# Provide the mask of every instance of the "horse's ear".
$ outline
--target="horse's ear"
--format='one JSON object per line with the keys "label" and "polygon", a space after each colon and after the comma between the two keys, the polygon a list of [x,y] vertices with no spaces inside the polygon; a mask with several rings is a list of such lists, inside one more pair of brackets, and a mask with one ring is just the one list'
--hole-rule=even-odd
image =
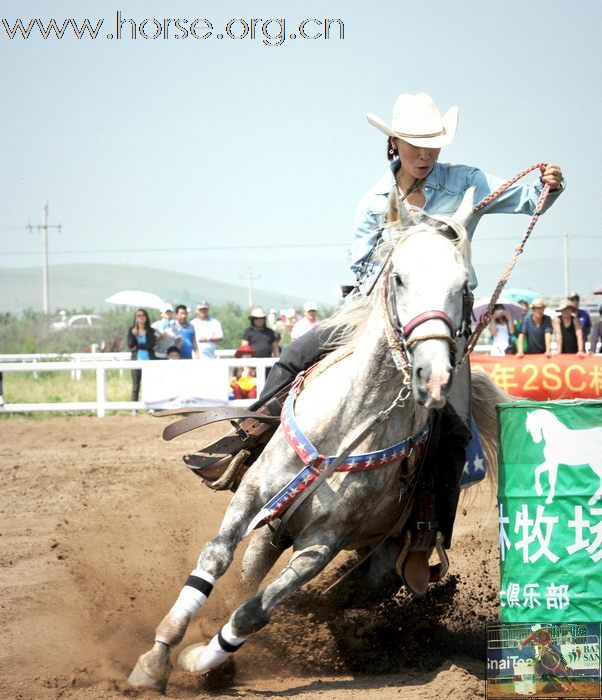
{"label": "horse's ear", "polygon": [[452,217],[453,220],[465,227],[472,216],[474,212],[474,201],[476,188],[473,186],[466,190],[460,205]]}
{"label": "horse's ear", "polygon": [[400,200],[397,187],[394,187],[390,192],[388,196],[387,224],[392,225],[399,224],[404,227],[412,224],[410,215],[404,203]]}

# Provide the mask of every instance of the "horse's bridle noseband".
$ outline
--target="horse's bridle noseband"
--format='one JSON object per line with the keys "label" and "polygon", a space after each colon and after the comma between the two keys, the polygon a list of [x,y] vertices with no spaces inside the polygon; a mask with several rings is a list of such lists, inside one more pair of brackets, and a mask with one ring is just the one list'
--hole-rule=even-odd
{"label": "horse's bridle noseband", "polygon": [[[426,340],[441,340],[448,343],[452,357],[457,351],[457,345],[455,340],[456,328],[452,319],[443,310],[431,310],[422,312],[409,320],[405,325],[401,323],[395,302],[395,290],[391,280],[396,278],[396,273],[389,273],[384,280],[382,287],[382,298],[386,322],[386,334],[395,364],[400,370],[401,367],[410,368],[412,363],[408,352],[413,344]],[[434,333],[421,335],[408,339],[409,335],[419,326],[428,320],[440,320],[449,328],[450,335],[444,333],[438,334]]]}

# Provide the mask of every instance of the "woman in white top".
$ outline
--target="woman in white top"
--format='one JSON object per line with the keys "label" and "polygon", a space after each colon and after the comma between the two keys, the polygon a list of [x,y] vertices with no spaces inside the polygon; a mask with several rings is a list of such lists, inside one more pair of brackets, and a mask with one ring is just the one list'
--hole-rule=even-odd
{"label": "woman in white top", "polygon": [[515,332],[515,325],[511,315],[505,308],[503,304],[495,304],[492,316],[489,326],[489,330],[493,340],[491,351],[490,355],[501,356],[506,354],[511,342],[511,337]]}

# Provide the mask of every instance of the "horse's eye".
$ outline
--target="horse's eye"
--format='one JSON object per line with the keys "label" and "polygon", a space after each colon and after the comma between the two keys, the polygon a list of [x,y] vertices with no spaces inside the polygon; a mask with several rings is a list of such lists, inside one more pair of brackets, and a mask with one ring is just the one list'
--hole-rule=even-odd
{"label": "horse's eye", "polygon": [[397,273],[392,273],[392,275],[391,276],[396,285],[396,286],[403,287],[403,283],[401,278],[399,274]]}

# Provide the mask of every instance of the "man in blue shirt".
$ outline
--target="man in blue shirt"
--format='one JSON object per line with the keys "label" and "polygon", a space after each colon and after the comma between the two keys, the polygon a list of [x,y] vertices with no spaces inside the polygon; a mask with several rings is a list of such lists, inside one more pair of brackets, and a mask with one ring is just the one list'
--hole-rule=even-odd
{"label": "man in blue shirt", "polygon": [[184,342],[180,348],[181,359],[192,359],[193,355],[198,352],[194,327],[188,321],[188,308],[184,305],[178,305],[176,308],[176,320],[175,329]]}

